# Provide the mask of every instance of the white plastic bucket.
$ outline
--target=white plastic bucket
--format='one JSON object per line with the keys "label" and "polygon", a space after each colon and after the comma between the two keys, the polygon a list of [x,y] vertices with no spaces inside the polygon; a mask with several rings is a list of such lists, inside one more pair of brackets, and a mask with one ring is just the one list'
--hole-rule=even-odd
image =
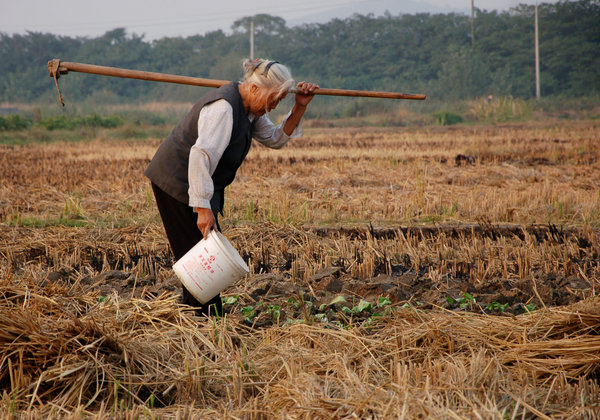
{"label": "white plastic bucket", "polygon": [[222,291],[233,284],[249,272],[247,265],[224,235],[213,229],[208,236],[199,242],[179,260],[173,266],[173,270],[186,288],[200,303],[206,303]]}

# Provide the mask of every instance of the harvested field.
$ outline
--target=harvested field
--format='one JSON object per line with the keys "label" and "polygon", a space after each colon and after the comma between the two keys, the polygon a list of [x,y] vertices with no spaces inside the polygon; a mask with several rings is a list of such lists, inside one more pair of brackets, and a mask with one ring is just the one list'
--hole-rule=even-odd
{"label": "harvested field", "polygon": [[226,196],[226,211],[220,225],[250,267],[250,275],[224,293],[226,315],[202,320],[177,302],[182,288],[171,270],[173,261],[143,170],[161,140],[112,141],[110,130],[97,131],[87,142],[0,147],[0,389],[2,417],[111,418],[115,417],[218,418],[600,418],[600,134],[595,121],[567,121],[479,127],[381,128],[343,129],[305,128],[305,137],[278,151],[254,146]]}

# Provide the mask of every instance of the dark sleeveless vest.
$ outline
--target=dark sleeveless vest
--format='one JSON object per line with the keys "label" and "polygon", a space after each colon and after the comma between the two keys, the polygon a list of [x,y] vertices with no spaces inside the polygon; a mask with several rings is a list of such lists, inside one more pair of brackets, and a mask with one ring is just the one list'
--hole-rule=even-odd
{"label": "dark sleeveless vest", "polygon": [[234,180],[236,173],[251,147],[253,125],[248,120],[238,88],[238,83],[234,82],[223,86],[202,96],[180,123],[176,126],[162,143],[144,173],[151,181],[168,194],[181,202],[188,204],[189,200],[188,190],[189,186],[188,177],[189,156],[191,147],[195,144],[198,137],[198,120],[200,111],[205,105],[224,98],[233,108],[233,127],[230,140],[212,176],[214,187],[214,194],[210,201],[213,212],[222,212],[224,201],[224,189]]}

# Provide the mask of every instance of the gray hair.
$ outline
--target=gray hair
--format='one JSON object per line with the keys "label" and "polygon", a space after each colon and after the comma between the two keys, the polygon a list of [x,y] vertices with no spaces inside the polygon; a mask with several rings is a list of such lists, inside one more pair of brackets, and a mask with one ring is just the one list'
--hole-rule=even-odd
{"label": "gray hair", "polygon": [[242,81],[249,82],[273,92],[277,92],[278,96],[282,96],[290,90],[294,85],[290,70],[285,66],[276,61],[271,60],[259,59],[253,60],[245,59],[243,62],[244,76]]}

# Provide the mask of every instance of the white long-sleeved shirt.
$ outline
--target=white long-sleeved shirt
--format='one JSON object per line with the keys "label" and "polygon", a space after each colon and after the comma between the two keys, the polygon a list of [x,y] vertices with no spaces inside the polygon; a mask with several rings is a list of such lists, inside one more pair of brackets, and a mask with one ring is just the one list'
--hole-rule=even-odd
{"label": "white long-sleeved shirt", "polygon": [[[233,127],[233,110],[230,104],[223,98],[203,107],[200,112],[198,122],[198,138],[190,151],[188,173],[189,190],[188,188],[189,202],[190,207],[210,208],[210,200],[213,196],[214,188],[212,176],[230,140]],[[252,114],[247,115],[251,123],[256,118],[252,137],[267,147],[279,149],[286,145],[290,138],[296,138],[302,135],[301,123],[297,126],[289,136],[284,133],[283,128],[291,112],[276,127],[266,115],[258,117]]]}

